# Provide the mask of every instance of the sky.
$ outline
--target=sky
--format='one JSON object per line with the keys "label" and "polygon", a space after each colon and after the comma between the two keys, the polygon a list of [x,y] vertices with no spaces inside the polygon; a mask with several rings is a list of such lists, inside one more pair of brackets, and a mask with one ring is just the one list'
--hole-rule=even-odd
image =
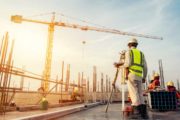
{"label": "sky", "polygon": [[[25,22],[21,24],[17,24],[10,21],[10,15],[21,15],[25,18],[43,21],[51,21],[52,12],[56,12],[55,21],[60,21],[75,24],[86,25],[98,27],[104,26],[110,28],[128,32],[138,33],[163,37],[163,40],[150,39],[137,37],[139,43],[138,48],[144,52],[148,65],[148,74],[151,75],[153,70],[159,72],[158,60],[162,58],[165,81],[171,80],[175,82],[180,78],[180,69],[177,67],[180,66],[180,33],[179,35],[180,27],[180,9],[180,0],[103,0],[27,0],[0,0],[0,39],[8,31],[10,36],[10,40],[15,40],[14,55],[13,53],[14,66],[21,68],[24,66],[26,70],[31,71],[41,75],[44,68],[48,31],[48,25]],[[84,71],[85,77],[89,77],[92,83],[93,66],[97,66],[98,80],[101,78],[101,73],[107,74],[111,80],[114,78],[115,73],[115,69],[113,65],[114,62],[118,61],[120,52],[127,49],[127,41],[133,37],[93,31],[83,31],[76,29],[67,28],[56,26],[55,29],[54,36],[52,68],[51,76],[54,80],[58,74],[60,80],[62,61],[65,61],[65,67],[69,64],[71,64],[71,75],[69,79],[77,81],[78,77],[78,72]],[[27,80],[25,85],[26,87],[30,86],[36,88],[39,86],[39,82]],[[19,86],[18,78],[14,79],[14,85]],[[86,41],[86,44],[82,44],[82,41]]]}

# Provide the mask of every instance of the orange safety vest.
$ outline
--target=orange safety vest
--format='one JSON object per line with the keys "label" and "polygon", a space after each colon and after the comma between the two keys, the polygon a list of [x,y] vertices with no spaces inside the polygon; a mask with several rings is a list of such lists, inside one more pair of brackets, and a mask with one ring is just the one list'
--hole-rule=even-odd
{"label": "orange safety vest", "polygon": [[160,86],[160,84],[159,80],[155,80],[152,82],[152,86],[154,90],[157,86]]}
{"label": "orange safety vest", "polygon": [[154,88],[153,87],[153,83],[149,84],[148,88],[149,90],[153,90]]}

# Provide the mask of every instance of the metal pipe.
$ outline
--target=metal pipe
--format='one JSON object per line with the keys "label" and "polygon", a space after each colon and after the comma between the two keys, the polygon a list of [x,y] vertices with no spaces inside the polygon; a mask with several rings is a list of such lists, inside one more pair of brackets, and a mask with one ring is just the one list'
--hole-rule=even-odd
{"label": "metal pipe", "polygon": [[[8,32],[7,32],[4,39],[4,42],[2,50],[1,62],[0,60],[1,64],[0,62],[0,68],[3,68],[4,66],[5,61],[7,52],[8,44]],[[3,76],[3,72],[2,74],[0,70],[1,75],[0,73],[1,76],[0,81],[0,85],[3,84],[3,79],[2,81]]]}
{"label": "metal pipe", "polygon": [[[6,70],[8,71],[5,73],[4,80],[4,87],[8,89],[3,92],[5,92],[4,100],[3,98],[4,101],[5,107],[5,109],[4,107],[6,113],[6,106],[8,98],[8,90],[10,84],[11,74],[7,72],[10,71],[11,71],[11,70],[13,66],[13,63],[12,58],[14,45],[14,41],[13,39],[10,51],[8,58],[7,65],[12,67],[6,67],[8,68]],[[12,62],[12,66],[11,64]]]}
{"label": "metal pipe", "polygon": [[[7,95],[5,99],[5,102],[6,104],[10,102],[6,102],[8,101],[9,91],[10,84],[11,78],[11,74],[9,74],[9,78],[7,78],[8,82],[7,80],[8,83],[6,89],[7,87],[6,95]],[[9,71],[11,71],[13,66],[13,62],[12,60],[11,67],[10,66]],[[6,111],[6,107],[5,105],[5,109]]]}
{"label": "metal pipe", "polygon": [[[1,75],[0,82],[0,86],[2,83],[2,90],[1,94],[0,107],[1,107],[0,109],[4,115],[5,113],[4,105],[5,99],[5,88],[4,90],[5,86],[6,83],[4,82],[6,82],[5,79],[2,78],[6,76],[3,75],[5,74],[1,72],[3,71],[0,71]],[[8,46],[8,32],[7,32],[4,39],[4,44],[3,45],[2,52],[1,61],[0,68],[4,67],[4,62],[5,64],[6,57]]]}
{"label": "metal pipe", "polygon": [[[1,59],[1,54],[3,53],[1,53],[3,48],[4,40],[4,36],[3,36],[0,49],[0,57]],[[1,86],[2,78],[1,80],[0,78],[0,88]],[[0,75],[1,77],[1,73],[0,71]],[[1,68],[1,64],[0,66]],[[0,61],[0,63],[1,63],[1,62]]]}
{"label": "metal pipe", "polygon": [[[24,78],[25,77],[21,76],[20,86],[21,90],[23,90],[24,82]],[[22,73],[25,74],[25,66],[22,66]]]}
{"label": "metal pipe", "polygon": [[4,41],[4,37],[3,35],[2,40],[0,50],[0,57],[1,55],[1,54],[3,46]]}
{"label": "metal pipe", "polygon": [[58,85],[58,74],[56,77],[56,85],[57,83],[55,90],[56,94],[57,93]]}

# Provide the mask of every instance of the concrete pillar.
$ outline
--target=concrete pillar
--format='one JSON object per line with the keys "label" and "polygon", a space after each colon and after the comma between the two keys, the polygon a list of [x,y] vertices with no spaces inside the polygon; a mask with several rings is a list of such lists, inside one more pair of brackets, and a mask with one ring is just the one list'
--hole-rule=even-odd
{"label": "concrete pillar", "polygon": [[86,89],[87,87],[87,92],[89,92],[89,76],[87,79],[87,86]]}
{"label": "concrete pillar", "polygon": [[61,76],[61,84],[59,88],[59,89],[62,94],[63,88],[63,84],[62,84],[64,80],[64,61],[62,61]]}
{"label": "concrete pillar", "polygon": [[110,94],[111,90],[111,85],[112,87],[111,82],[109,77],[109,89],[108,91]]}
{"label": "concrete pillar", "polygon": [[101,73],[101,102],[105,101],[104,100],[103,95],[104,97],[103,93],[104,95],[103,85],[104,87],[104,82],[103,78],[104,80],[103,73]]}
{"label": "concrete pillar", "polygon": [[97,79],[97,75],[96,66],[94,66],[93,69],[93,92],[96,92],[96,89],[97,85],[96,87]]}
{"label": "concrete pillar", "polygon": [[180,88],[179,79],[177,79],[177,88],[179,92],[180,90]]}
{"label": "concrete pillar", "polygon": [[68,64],[67,67],[66,78],[66,82],[65,91],[67,92],[69,88],[69,84],[70,76],[70,64]]}
{"label": "concrete pillar", "polygon": [[97,83],[97,75],[96,66],[93,66],[93,102],[96,102],[96,97]]}
{"label": "concrete pillar", "polygon": [[108,91],[108,75],[106,75],[106,94]]}
{"label": "concrete pillar", "polygon": [[80,87],[81,82],[80,84],[81,75],[80,77],[80,72],[78,72],[78,87]]}

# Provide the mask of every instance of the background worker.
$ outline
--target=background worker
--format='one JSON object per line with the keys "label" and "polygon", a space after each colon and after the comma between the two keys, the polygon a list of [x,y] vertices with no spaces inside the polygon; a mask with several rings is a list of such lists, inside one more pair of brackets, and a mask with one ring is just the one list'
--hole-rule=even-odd
{"label": "background worker", "polygon": [[10,103],[11,108],[12,107],[15,107],[16,105],[15,101],[13,99]]}
{"label": "background worker", "polygon": [[153,80],[152,78],[151,81],[148,87],[148,90],[152,91],[150,90],[154,90],[159,87],[160,87],[160,80],[159,82],[160,77],[158,73],[155,73],[153,77],[152,75]]}
{"label": "background worker", "polygon": [[41,100],[40,105],[41,103],[41,110],[47,110],[48,108],[48,99],[47,101],[46,97],[43,97]]}
{"label": "background worker", "polygon": [[76,98],[80,96],[79,93],[78,87],[74,87],[74,88],[71,95],[72,100],[76,101],[78,99]]}
{"label": "background worker", "polygon": [[180,94],[176,89],[176,87],[175,87],[173,82],[172,81],[168,81],[170,82],[167,82],[167,91],[172,92],[176,92],[176,98],[179,99],[180,99]]}
{"label": "background worker", "polygon": [[151,78],[150,82],[148,86],[148,90],[153,90],[153,86],[154,76],[154,74]]}
{"label": "background worker", "polygon": [[158,73],[155,73],[154,75],[153,88],[155,89],[159,87],[160,87],[160,79],[159,81],[160,77]]}
{"label": "background worker", "polygon": [[[144,54],[139,50],[136,48],[138,44],[137,40],[134,38],[133,38],[128,42],[128,46],[129,50],[125,53],[125,61],[124,66],[126,70],[126,79],[128,79],[127,82],[129,94],[132,102],[132,105],[131,103],[134,113],[134,114],[130,116],[130,119],[147,119],[148,117],[146,107],[143,96],[142,85],[142,81],[145,82],[145,79],[147,75],[147,66]],[[117,67],[118,67],[121,65],[117,63],[113,64]]]}
{"label": "background worker", "polygon": [[168,81],[167,84],[167,90],[170,92],[175,92],[176,90],[176,89],[173,82],[172,81]]}

